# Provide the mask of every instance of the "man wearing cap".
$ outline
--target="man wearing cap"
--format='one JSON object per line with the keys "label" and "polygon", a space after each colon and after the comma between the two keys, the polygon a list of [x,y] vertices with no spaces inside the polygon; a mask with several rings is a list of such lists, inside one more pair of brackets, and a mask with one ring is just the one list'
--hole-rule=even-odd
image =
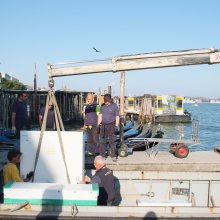
{"label": "man wearing cap", "polygon": [[115,162],[117,161],[116,156],[116,145],[115,141],[116,141],[115,133],[115,129],[118,127],[119,123],[119,109],[116,103],[113,103],[112,99],[110,94],[105,94],[104,97],[104,104],[102,104],[99,117],[99,122],[97,123],[101,124],[100,141],[100,153],[104,158],[105,156],[107,140],[108,138],[111,149],[111,151],[110,155],[113,161]]}

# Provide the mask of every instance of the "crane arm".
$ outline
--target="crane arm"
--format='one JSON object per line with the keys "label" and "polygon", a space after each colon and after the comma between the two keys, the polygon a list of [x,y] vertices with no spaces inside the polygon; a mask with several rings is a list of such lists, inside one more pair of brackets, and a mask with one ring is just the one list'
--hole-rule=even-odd
{"label": "crane arm", "polygon": [[127,71],[136,70],[146,69],[159,68],[179,66],[193,65],[206,64],[213,64],[220,63],[220,53],[217,49],[211,48],[209,49],[202,49],[188,50],[165,52],[161,52],[140,54],[123,56],[113,57],[106,63],[101,63],[89,64],[94,61],[82,63],[68,63],[48,64],[48,74],[49,78],[63,76],[73,75],[90,74],[96,73],[115,72]]}

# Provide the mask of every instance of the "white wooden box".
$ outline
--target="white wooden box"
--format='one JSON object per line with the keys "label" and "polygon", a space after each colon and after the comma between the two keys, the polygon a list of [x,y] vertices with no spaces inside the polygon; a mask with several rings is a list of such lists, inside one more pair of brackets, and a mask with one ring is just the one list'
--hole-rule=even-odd
{"label": "white wooden box", "polygon": [[97,201],[98,193],[99,193],[97,184],[66,184],[44,183],[34,183],[12,182],[12,181],[7,183],[4,187],[4,204],[18,204],[22,202],[28,202],[31,204],[36,204],[40,205],[40,204],[63,205],[69,205],[92,206],[97,206]]}
{"label": "white wooden box", "polygon": [[[45,131],[43,137],[38,160],[36,167],[34,178],[34,182],[43,183],[57,183],[66,184],[68,183],[67,176],[63,156],[61,149],[57,131]],[[69,131],[62,131],[61,133],[63,144],[65,158],[70,179],[70,183],[77,183],[82,180],[83,176],[84,168],[84,157],[83,136],[83,132]],[[21,176],[25,179],[26,174],[34,170],[34,166],[37,149],[40,135],[40,131],[21,131],[21,140],[20,149],[22,153],[20,168]]]}

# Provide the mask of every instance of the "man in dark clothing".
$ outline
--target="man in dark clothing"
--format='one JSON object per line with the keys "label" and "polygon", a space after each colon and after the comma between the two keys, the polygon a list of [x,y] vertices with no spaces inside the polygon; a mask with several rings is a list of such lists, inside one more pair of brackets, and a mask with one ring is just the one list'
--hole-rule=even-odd
{"label": "man in dark clothing", "polygon": [[115,162],[117,161],[116,156],[116,145],[115,141],[116,141],[115,131],[117,128],[119,124],[119,109],[117,105],[117,104],[112,102],[112,99],[110,94],[105,94],[104,97],[104,103],[101,107],[99,119],[99,124],[101,123],[100,145],[100,153],[104,158],[106,149],[107,139],[109,139],[109,143],[111,148],[111,153],[110,155],[113,161]]}
{"label": "man in dark clothing", "polygon": [[[48,112],[46,124],[46,130],[55,130],[55,115],[53,105],[52,103],[49,103]],[[43,121],[43,120],[45,112],[46,107],[42,107],[39,112],[39,123],[41,129]]]}
{"label": "man in dark clothing", "polygon": [[87,137],[88,153],[92,155],[101,153],[99,151],[99,146],[98,127],[98,115],[100,111],[100,107],[94,101],[94,96],[92,93],[88,93],[87,98],[87,104],[85,107],[84,113],[85,115],[84,122],[84,126],[86,130]]}
{"label": "man in dark clothing", "polygon": [[13,103],[12,110],[12,130],[15,134],[16,138],[20,138],[20,131],[26,129],[27,129],[28,121],[27,108],[27,104],[26,102],[27,98],[27,94],[26,92],[22,92],[18,94],[17,100]]}
{"label": "man in dark clothing", "polygon": [[91,178],[90,178],[87,176],[85,176],[84,181],[87,183],[97,183],[99,187],[98,205],[112,205],[114,200],[115,200],[115,196],[114,179],[113,172],[105,166],[105,158],[99,155],[100,156],[96,156],[94,160],[94,164],[96,171],[95,175]]}

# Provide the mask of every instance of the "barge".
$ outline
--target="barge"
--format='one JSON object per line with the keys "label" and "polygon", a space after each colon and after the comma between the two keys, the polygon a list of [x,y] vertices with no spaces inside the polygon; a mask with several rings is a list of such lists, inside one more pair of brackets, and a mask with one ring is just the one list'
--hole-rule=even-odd
{"label": "barge", "polygon": [[[119,158],[117,163],[113,162],[107,157],[107,166],[114,172],[117,197],[115,205],[110,207],[96,206],[55,205],[33,205],[29,204],[17,211],[12,211],[20,204],[0,204],[0,219],[14,218],[23,219],[57,218],[62,219],[69,219],[74,216],[80,219],[84,219],[88,218],[92,219],[107,218],[105,219],[122,218],[135,218],[143,219],[147,217],[154,217],[158,219],[181,218],[187,219],[196,218],[211,219],[220,217],[220,157],[219,153],[208,151],[191,152],[187,158],[181,159],[176,158],[167,152],[160,151],[154,159],[142,152],[135,152],[127,157],[123,158]],[[86,157],[85,164],[87,168],[92,166],[93,162],[93,157]],[[94,172],[94,170],[87,169],[87,172]]]}

